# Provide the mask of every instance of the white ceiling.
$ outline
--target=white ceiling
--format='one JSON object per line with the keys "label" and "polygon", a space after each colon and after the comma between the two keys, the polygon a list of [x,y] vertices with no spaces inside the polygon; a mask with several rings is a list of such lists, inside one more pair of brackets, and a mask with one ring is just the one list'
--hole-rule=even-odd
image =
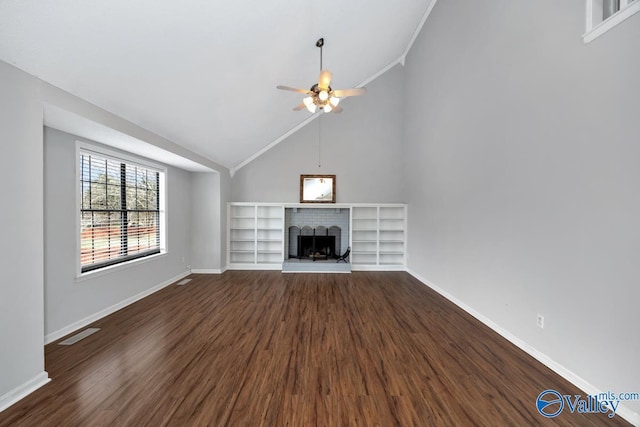
{"label": "white ceiling", "polygon": [[[319,1],[281,0],[260,1],[220,0],[108,0],[0,0],[0,59],[203,156],[230,168],[243,162],[308,119],[311,113],[291,109],[301,101],[302,95],[275,89],[278,84],[308,88],[318,79],[320,50],[314,45],[319,36],[325,39],[323,66],[333,72],[332,88],[356,87],[404,57],[425,17],[432,0],[329,0]],[[343,113],[348,115],[348,99]]]}

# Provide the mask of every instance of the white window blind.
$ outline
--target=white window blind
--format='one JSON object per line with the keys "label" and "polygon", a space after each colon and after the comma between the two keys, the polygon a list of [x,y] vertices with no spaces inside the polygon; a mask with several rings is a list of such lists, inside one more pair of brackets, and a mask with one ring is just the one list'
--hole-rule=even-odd
{"label": "white window blind", "polygon": [[160,253],[161,230],[160,223],[160,171],[96,153],[81,151],[79,156],[80,196],[80,263],[82,272],[87,272],[111,265],[155,254]]}

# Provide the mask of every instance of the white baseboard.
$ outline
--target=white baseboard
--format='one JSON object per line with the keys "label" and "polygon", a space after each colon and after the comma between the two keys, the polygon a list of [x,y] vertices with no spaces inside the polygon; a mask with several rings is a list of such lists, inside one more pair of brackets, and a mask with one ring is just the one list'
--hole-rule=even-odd
{"label": "white baseboard", "polygon": [[282,270],[282,263],[276,264],[261,264],[249,263],[245,264],[241,263],[232,263],[227,266],[227,270],[244,270],[251,271],[249,270],[262,271],[266,270],[271,271]]}
{"label": "white baseboard", "polygon": [[196,274],[222,274],[227,269],[193,269],[192,268],[191,273]]}
{"label": "white baseboard", "polygon": [[[431,282],[423,278],[412,270],[407,269],[408,273],[428,287],[435,291],[460,308],[484,324],[553,371],[579,388],[590,395],[596,395],[603,392],[564,366],[556,362],[548,356],[506,330],[485,316],[481,314],[468,305]],[[623,418],[635,426],[640,426],[640,414],[626,407],[621,401],[616,412],[616,416]]]}
{"label": "white baseboard", "polygon": [[191,271],[186,271],[160,284],[133,296],[93,314],[49,334],[45,335],[45,344],[48,344],[57,340],[100,319],[121,309],[141,299],[156,292],[161,289],[191,274]]}
{"label": "white baseboard", "polygon": [[389,265],[391,264],[383,265],[355,264],[352,263],[352,271],[407,271],[406,266],[404,265]]}
{"label": "white baseboard", "polygon": [[6,393],[0,397],[0,412],[1,412],[8,408],[34,391],[51,381],[46,371],[43,371],[35,377],[23,384]]}
{"label": "white baseboard", "polygon": [[323,271],[319,270],[315,271],[284,271],[283,269],[282,273],[285,274],[304,274],[308,273],[319,274],[349,274],[352,272],[350,271]]}

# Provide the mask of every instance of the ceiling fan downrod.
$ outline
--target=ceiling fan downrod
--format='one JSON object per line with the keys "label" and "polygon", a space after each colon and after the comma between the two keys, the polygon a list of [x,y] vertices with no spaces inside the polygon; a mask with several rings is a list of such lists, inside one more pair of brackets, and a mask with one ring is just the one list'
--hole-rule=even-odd
{"label": "ceiling fan downrod", "polygon": [[316,45],[319,49],[320,47],[320,69],[322,72],[323,62],[323,50],[324,40],[325,39],[321,38],[316,42]]}

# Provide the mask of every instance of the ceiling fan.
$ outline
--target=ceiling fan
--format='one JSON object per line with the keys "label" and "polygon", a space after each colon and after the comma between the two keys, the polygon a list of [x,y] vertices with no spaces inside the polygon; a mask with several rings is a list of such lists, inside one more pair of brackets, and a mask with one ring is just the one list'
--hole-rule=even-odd
{"label": "ceiling fan", "polygon": [[332,75],[330,71],[322,69],[322,50],[324,43],[324,39],[320,38],[316,43],[316,47],[320,48],[320,75],[317,83],[308,90],[279,85],[277,89],[292,91],[309,95],[304,98],[302,103],[293,108],[294,112],[306,108],[310,113],[315,113],[317,109],[321,109],[326,113],[332,112],[339,113],[344,110],[339,105],[340,99],[346,97],[363,95],[367,92],[365,87],[358,88],[337,90],[332,89],[330,85]]}

